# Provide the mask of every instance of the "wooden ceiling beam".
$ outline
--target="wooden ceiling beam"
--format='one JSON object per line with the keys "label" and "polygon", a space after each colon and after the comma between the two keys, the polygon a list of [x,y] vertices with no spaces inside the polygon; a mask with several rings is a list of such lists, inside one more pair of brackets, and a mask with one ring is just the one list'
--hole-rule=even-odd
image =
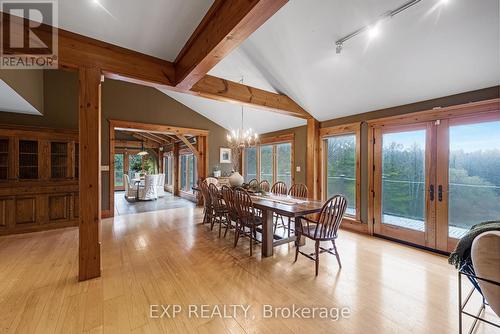
{"label": "wooden ceiling beam", "polygon": [[208,73],[212,68],[280,9],[289,0],[216,0],[213,4],[185,45],[174,62],[177,88],[188,90]]}
{"label": "wooden ceiling beam", "polygon": [[[140,149],[142,147],[142,143],[141,141],[123,140],[114,140],[114,145],[115,147],[126,148],[136,148]],[[147,148],[157,148],[161,145],[156,144],[158,143],[153,144],[149,142],[144,142],[144,147]]]}
{"label": "wooden ceiling beam", "polygon": [[254,108],[263,109],[290,116],[306,119],[313,118],[308,112],[286,95],[274,93],[235,82],[208,75],[206,75],[190,89],[190,93],[215,100],[229,102],[234,102]]}
{"label": "wooden ceiling beam", "polygon": [[162,144],[165,145],[170,143],[170,139],[164,137],[159,135],[159,134],[148,132],[147,135],[148,136],[152,138],[152,139],[155,138],[160,141],[161,141]]}
{"label": "wooden ceiling beam", "polygon": [[154,146],[159,147],[160,145],[158,142],[150,140],[149,138],[145,137],[141,134],[137,133],[133,133],[132,136],[137,139],[141,141],[142,142],[144,142],[146,148],[146,145]]}
{"label": "wooden ceiling beam", "polygon": [[198,159],[200,157],[200,153],[199,152],[193,145],[185,136],[181,135],[177,135],[177,136],[191,151]]}

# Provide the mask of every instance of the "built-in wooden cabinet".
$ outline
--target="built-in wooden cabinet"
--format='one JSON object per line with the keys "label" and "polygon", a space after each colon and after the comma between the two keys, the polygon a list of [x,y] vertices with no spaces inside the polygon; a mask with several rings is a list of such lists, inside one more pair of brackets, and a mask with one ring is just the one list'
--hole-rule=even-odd
{"label": "built-in wooden cabinet", "polygon": [[79,161],[78,132],[73,130],[66,130],[39,128],[8,126],[0,126],[0,235],[38,231],[61,227],[75,226],[78,222],[79,208],[78,167]]}

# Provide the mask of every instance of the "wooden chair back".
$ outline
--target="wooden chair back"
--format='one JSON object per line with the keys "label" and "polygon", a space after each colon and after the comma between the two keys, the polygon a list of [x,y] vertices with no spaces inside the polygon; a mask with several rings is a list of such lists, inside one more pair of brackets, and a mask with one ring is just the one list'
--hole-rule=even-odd
{"label": "wooden chair back", "polygon": [[211,183],[208,187],[210,196],[210,200],[213,207],[216,211],[219,211],[224,209],[225,207],[222,198],[219,194],[219,190],[215,184]]}
{"label": "wooden chair back", "polygon": [[200,188],[204,203],[204,207],[207,209],[210,209],[211,207],[211,198],[208,184],[200,179],[198,183],[199,188]]}
{"label": "wooden chair back", "polygon": [[306,185],[304,184],[293,184],[289,191],[289,195],[293,197],[304,198],[308,198],[308,189]]}
{"label": "wooden chair back", "polygon": [[335,195],[326,202],[323,206],[319,216],[318,223],[316,227],[315,234],[315,238],[328,239],[333,239],[337,237],[337,232],[342,220],[347,207],[347,201],[345,197],[341,195]]}
{"label": "wooden chair back", "polygon": [[225,185],[223,185],[221,189],[222,197],[231,217],[233,218],[237,217],[237,214],[234,202],[234,191],[229,187]]}
{"label": "wooden chair back", "polygon": [[207,184],[208,185],[213,184],[217,185],[218,183],[218,179],[213,177],[207,177],[205,180],[205,181]]}
{"label": "wooden chair back", "polygon": [[270,183],[266,180],[262,180],[259,184],[259,188],[263,191],[268,192],[270,191]]}
{"label": "wooden chair back", "polygon": [[272,193],[282,195],[287,195],[287,186],[284,182],[280,181],[278,181],[272,186],[271,191]]}
{"label": "wooden chair back", "polygon": [[257,188],[259,185],[259,183],[257,179],[251,179],[248,183],[249,188]]}
{"label": "wooden chair back", "polygon": [[237,214],[240,219],[252,219],[255,215],[252,199],[251,198],[247,191],[242,188],[236,188],[233,194],[235,210]]}

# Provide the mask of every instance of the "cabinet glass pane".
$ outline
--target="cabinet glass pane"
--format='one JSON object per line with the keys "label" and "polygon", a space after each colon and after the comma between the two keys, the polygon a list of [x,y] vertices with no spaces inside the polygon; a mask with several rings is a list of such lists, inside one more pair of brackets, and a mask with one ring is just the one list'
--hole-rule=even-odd
{"label": "cabinet glass pane", "polygon": [[67,143],[63,142],[51,142],[51,178],[63,178],[67,177],[68,159],[68,147]]}
{"label": "cabinet glass pane", "polygon": [[38,179],[38,142],[30,140],[19,140],[19,179]]}
{"label": "cabinet glass pane", "polygon": [[267,145],[265,146],[261,146],[260,149],[260,181],[265,180],[270,181],[268,182],[272,184],[274,182],[273,177],[273,146],[271,145]]}
{"label": "cabinet glass pane", "polygon": [[276,152],[277,174],[277,181],[281,181],[286,183],[289,189],[292,183],[291,172],[292,167],[291,164],[291,143],[285,143],[283,144],[276,144]]}
{"label": "cabinet glass pane", "polygon": [[414,230],[425,231],[425,166],[426,130],[418,130],[404,132],[384,134],[382,140],[382,223],[398,226]]}
{"label": "cabinet glass pane", "polygon": [[500,121],[455,126],[451,126],[449,132],[450,143],[449,166],[449,228],[448,233],[450,237],[459,238],[473,225],[490,220],[500,220]]}
{"label": "cabinet glass pane", "polygon": [[0,139],[0,179],[7,179],[8,177],[9,157],[9,140],[7,139]]}
{"label": "cabinet glass pane", "polygon": [[327,187],[327,197],[329,198],[337,194],[341,194],[345,196],[348,204],[346,214],[352,215],[356,215],[356,137],[353,133],[352,135],[342,135],[331,137],[326,139],[327,151],[327,173],[326,177]]}

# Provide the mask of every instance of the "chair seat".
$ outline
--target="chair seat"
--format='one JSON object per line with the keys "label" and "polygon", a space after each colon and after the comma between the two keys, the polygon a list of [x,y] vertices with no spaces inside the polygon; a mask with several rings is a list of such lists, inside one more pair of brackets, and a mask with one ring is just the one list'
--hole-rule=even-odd
{"label": "chair seat", "polygon": [[253,218],[240,218],[240,221],[246,226],[259,226],[263,224],[262,218],[258,216],[254,216]]}

